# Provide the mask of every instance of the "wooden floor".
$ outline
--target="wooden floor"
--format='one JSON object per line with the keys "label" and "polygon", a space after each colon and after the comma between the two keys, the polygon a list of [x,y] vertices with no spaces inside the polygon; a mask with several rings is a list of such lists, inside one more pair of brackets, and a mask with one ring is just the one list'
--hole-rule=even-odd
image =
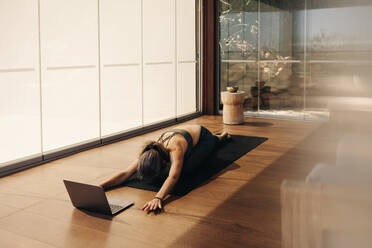
{"label": "wooden floor", "polygon": [[328,151],[334,144],[331,133],[325,129],[323,123],[246,118],[244,125],[233,126],[223,125],[220,116],[204,116],[187,122],[204,125],[215,133],[224,130],[234,134],[268,137],[268,140],[232,164],[215,179],[181,198],[171,198],[165,206],[165,211],[159,215],[147,214],[140,210],[144,203],[153,197],[153,192],[124,187],[106,193],[110,196],[135,201],[134,206],[111,219],[93,215],[73,208],[61,180],[68,179],[91,183],[97,183],[126,167],[137,155],[143,142],[157,137],[162,130],[77,154],[0,179],[0,248],[33,247],[190,247],[281,247],[280,185],[284,179],[303,180],[316,162],[332,159]]}

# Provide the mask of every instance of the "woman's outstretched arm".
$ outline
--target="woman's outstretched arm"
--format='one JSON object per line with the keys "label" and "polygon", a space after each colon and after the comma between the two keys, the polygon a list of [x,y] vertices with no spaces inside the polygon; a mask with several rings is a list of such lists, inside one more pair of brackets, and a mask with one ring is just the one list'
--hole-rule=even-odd
{"label": "woman's outstretched arm", "polygon": [[116,186],[121,184],[125,181],[136,172],[138,165],[138,159],[136,159],[136,160],[132,162],[130,166],[122,172],[119,173],[115,175],[109,179],[99,185],[105,189]]}
{"label": "woman's outstretched arm", "polygon": [[154,199],[153,199],[145,204],[142,209],[145,211],[150,211],[155,210],[159,208],[161,209],[162,207],[162,201],[171,191],[175,185],[177,183],[181,173],[183,163],[184,153],[182,150],[177,150],[175,151],[170,153],[171,157],[171,166],[168,177],[167,177],[158,193],[155,195]]}

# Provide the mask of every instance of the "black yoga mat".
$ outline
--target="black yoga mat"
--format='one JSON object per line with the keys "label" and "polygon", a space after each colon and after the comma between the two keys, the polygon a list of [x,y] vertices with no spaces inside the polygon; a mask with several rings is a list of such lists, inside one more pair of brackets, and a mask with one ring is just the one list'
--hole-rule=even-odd
{"label": "black yoga mat", "polygon": [[[261,137],[248,136],[232,135],[231,139],[228,140],[221,144],[217,145],[217,146],[211,155],[203,164],[200,169],[196,171],[192,176],[184,177],[181,176],[171,194],[181,196],[186,194],[202,184],[232,163],[262,143],[267,140],[267,138]],[[131,187],[153,191],[157,192],[161,187],[163,182],[159,182],[151,184],[139,181],[138,179],[134,178],[125,183],[124,185]]]}

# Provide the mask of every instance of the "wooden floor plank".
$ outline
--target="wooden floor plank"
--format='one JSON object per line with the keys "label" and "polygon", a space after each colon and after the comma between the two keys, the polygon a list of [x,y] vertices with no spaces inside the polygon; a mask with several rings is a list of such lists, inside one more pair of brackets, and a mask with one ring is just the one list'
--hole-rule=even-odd
{"label": "wooden floor plank", "polygon": [[98,231],[91,228],[76,225],[71,222],[68,223],[39,215],[33,213],[26,210],[1,219],[0,220],[0,228],[8,231],[28,238],[37,240],[58,247],[69,247],[73,248],[78,247],[90,247],[94,248],[109,247],[120,247],[120,245],[125,244],[129,247],[144,247],[150,245],[145,239],[142,241],[136,241],[129,236],[121,237],[114,235],[110,235],[109,232],[110,225],[107,226],[107,230],[104,232]]}
{"label": "wooden floor plank", "polygon": [[36,240],[27,238],[23,236],[22,236],[0,229],[0,238],[1,236],[0,243],[0,247],[7,248],[52,248],[56,246],[49,245]]}
{"label": "wooden floor plank", "polygon": [[281,240],[280,217],[280,184],[285,179],[303,180],[316,163],[320,161],[332,161],[333,155],[329,152],[337,143],[331,132],[324,128],[325,124],[308,122],[246,118],[244,125],[222,125],[220,116],[203,116],[188,122],[205,126],[213,132],[227,131],[233,134],[241,135],[267,137],[268,140],[230,165],[213,179],[181,198],[171,197],[167,202],[164,212],[158,215],[144,213],[141,208],[144,203],[153,197],[154,192],[124,187],[107,192],[108,196],[135,201],[135,205],[112,219],[103,218],[73,208],[62,182],[64,178],[95,184],[126,167],[138,154],[144,142],[156,138],[164,129],[80,153],[0,179],[0,220],[0,241],[7,233],[11,237],[0,243],[0,247],[18,247],[23,242],[31,247],[110,247],[176,247],[280,247]]}

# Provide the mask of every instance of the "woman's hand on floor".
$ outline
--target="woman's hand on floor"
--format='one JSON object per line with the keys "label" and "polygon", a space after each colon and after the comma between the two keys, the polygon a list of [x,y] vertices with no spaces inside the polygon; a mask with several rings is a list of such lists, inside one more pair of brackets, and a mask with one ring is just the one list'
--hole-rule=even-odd
{"label": "woman's hand on floor", "polygon": [[143,210],[149,212],[149,211],[153,211],[159,209],[163,208],[162,207],[162,203],[160,199],[156,198],[153,199],[145,204],[142,209]]}

